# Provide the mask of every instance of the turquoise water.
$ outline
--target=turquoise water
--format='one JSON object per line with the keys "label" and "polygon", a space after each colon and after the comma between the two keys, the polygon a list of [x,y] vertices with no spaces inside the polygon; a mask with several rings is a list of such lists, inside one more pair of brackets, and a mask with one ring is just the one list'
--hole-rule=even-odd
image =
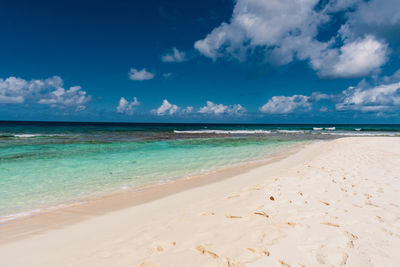
{"label": "turquoise water", "polygon": [[0,150],[0,216],[8,215],[72,202],[90,196],[103,194],[119,190],[199,173],[258,159],[266,156],[279,147],[290,145],[295,141],[262,140],[255,138],[203,138],[199,139],[167,140],[131,142],[121,142],[101,144],[92,143],[23,145],[4,147]]}
{"label": "turquoise water", "polygon": [[306,140],[333,138],[337,135],[358,134],[384,134],[397,135],[399,126],[380,126],[379,130],[373,126],[334,126],[290,125],[204,125],[182,124],[105,124],[71,123],[20,123],[0,122],[0,221],[11,218],[17,214],[27,214],[32,211],[75,202],[91,196],[97,196],[121,190],[131,189],[139,186],[206,172],[264,158],[279,149]]}

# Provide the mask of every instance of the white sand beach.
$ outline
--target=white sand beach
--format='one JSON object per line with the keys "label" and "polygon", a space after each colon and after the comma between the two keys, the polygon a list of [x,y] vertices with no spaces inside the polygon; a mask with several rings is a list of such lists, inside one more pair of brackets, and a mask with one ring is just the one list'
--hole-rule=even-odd
{"label": "white sand beach", "polygon": [[250,266],[400,266],[400,137],[351,137],[328,141],[320,141],[306,145],[297,152],[275,162],[233,174],[229,178],[195,187],[136,205],[131,205],[119,210],[91,215],[85,219],[46,229],[46,220],[42,220],[42,231],[13,239],[8,239],[6,229],[12,225],[0,225],[0,266]]}

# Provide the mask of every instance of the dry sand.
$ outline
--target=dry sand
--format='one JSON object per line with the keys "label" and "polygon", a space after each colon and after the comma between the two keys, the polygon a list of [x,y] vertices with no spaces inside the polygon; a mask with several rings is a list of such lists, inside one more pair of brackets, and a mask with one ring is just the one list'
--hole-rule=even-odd
{"label": "dry sand", "polygon": [[200,186],[145,203],[96,216],[26,237],[0,243],[0,266],[320,266],[400,266],[400,138],[382,137],[354,137],[310,144],[298,152],[279,161],[255,168],[221,181]]}

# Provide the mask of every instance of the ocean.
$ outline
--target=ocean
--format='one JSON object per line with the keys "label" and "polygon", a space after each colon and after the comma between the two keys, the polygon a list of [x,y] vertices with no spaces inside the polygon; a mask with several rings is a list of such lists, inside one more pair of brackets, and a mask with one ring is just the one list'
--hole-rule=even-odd
{"label": "ocean", "polygon": [[0,222],[9,220],[51,208],[73,204],[91,197],[105,195],[122,190],[133,190],[139,186],[165,182],[171,180],[221,169],[263,159],[281,149],[303,142],[309,142],[315,140],[337,138],[343,136],[400,136],[400,125],[355,125],[267,124],[163,124],[141,123],[99,123],[65,122],[0,122]]}

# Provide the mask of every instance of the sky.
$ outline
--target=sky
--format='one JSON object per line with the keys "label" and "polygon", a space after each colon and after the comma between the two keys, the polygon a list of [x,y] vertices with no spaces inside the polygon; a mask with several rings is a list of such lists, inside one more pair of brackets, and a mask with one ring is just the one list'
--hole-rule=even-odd
{"label": "sky", "polygon": [[198,122],[251,123],[400,123],[400,2],[396,0],[207,0],[196,2],[183,0],[109,1],[102,0],[92,1],[13,1],[3,0],[0,9],[0,120],[98,121],[117,122]]}

